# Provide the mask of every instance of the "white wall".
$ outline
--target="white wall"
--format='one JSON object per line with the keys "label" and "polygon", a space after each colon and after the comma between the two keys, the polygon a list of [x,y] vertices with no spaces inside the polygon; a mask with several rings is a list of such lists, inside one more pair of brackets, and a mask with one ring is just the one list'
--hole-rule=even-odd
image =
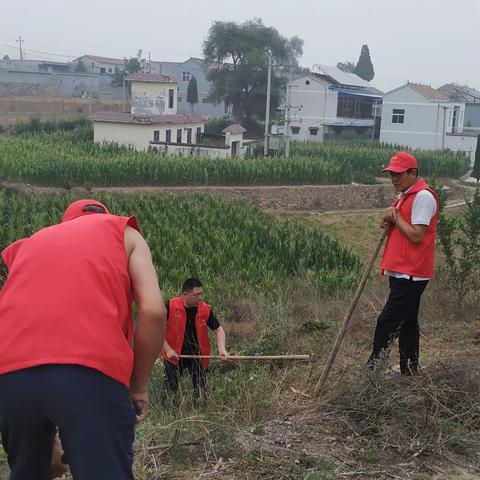
{"label": "white wall", "polygon": [[[305,76],[295,80],[291,83],[290,96],[290,104],[299,108],[292,108],[290,113],[291,121],[291,126],[301,127],[298,135],[290,132],[291,138],[297,140],[310,140],[323,141],[323,124],[327,121],[335,121],[337,113],[338,93],[328,90],[328,84],[309,76]],[[311,136],[310,131],[311,127],[319,129],[317,136]]]}
{"label": "white wall", "polygon": [[152,148],[156,150],[160,153],[166,155],[191,156],[199,156],[213,158],[229,158],[231,155],[231,150],[228,148],[218,148],[199,146],[192,146],[168,144],[169,145],[153,145]]}
{"label": "white wall", "polygon": [[472,136],[468,135],[455,135],[447,134],[445,138],[445,148],[455,151],[461,151],[465,152],[469,155],[470,161],[472,168],[474,163],[475,157],[475,152],[477,144],[477,136],[475,135]]}
{"label": "white wall", "polygon": [[199,126],[203,134],[204,128],[204,123],[197,123],[178,125],[132,124],[128,123],[93,122],[94,130],[94,142],[98,143],[109,142],[119,143],[119,145],[130,146],[140,151],[148,149],[151,141],[154,141],[154,131],[159,130],[159,141],[166,142],[166,131],[171,129],[171,141],[176,142],[177,134],[177,129],[182,129],[182,143],[186,143],[186,128],[192,128],[192,142],[196,142],[196,131]]}
{"label": "white wall", "polygon": [[[176,83],[170,82],[160,83],[148,82],[132,81],[131,104],[131,112],[135,115],[150,115],[173,114],[177,114],[177,90]],[[169,102],[169,90],[173,90],[173,108],[168,108]]]}

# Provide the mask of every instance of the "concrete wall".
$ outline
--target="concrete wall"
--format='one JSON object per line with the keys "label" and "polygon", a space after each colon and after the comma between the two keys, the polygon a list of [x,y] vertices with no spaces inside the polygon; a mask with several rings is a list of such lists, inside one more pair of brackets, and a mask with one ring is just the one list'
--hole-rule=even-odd
{"label": "concrete wall", "polygon": [[183,81],[183,72],[189,72],[191,76],[195,76],[197,82],[199,103],[194,106],[194,111],[202,114],[207,117],[221,117],[225,116],[225,106],[224,102],[217,105],[206,101],[211,89],[211,84],[206,77],[207,73],[206,69],[195,60],[191,59],[175,67],[175,76],[178,81],[178,111],[181,113],[191,113],[191,108],[187,101],[187,97],[188,81]]}
{"label": "concrete wall", "polygon": [[447,133],[445,139],[445,148],[455,151],[462,151],[467,153],[470,159],[470,163],[473,168],[475,157],[475,152],[477,144],[477,134],[467,135],[469,134],[461,135],[458,134],[454,135]]}
{"label": "concrete wall", "polygon": [[224,148],[201,146],[188,145],[162,144],[158,145],[151,145],[152,148],[164,155],[192,156],[199,156],[211,158],[229,158],[231,155],[231,150],[228,148]]}
{"label": "concrete wall", "polygon": [[[132,81],[131,104],[131,114],[144,115],[177,114],[177,91],[176,84],[171,82],[159,83]],[[169,91],[173,89],[173,108],[168,108],[169,102]]]}
{"label": "concrete wall", "polygon": [[192,128],[192,142],[196,142],[196,131],[199,127],[203,133],[203,123],[197,123],[178,125],[133,124],[128,124],[104,122],[93,122],[94,126],[94,140],[96,143],[111,142],[126,146],[131,146],[139,151],[146,150],[150,147],[150,142],[154,140],[154,132],[159,131],[159,141],[166,141],[166,131],[171,129],[171,141],[176,143],[176,135],[177,129],[183,129],[183,133],[182,137],[186,142],[186,128]]}
{"label": "concrete wall", "polygon": [[0,71],[0,96],[11,95],[16,95],[82,97],[110,99],[115,100],[125,100],[125,91],[123,87],[112,87],[110,84],[112,79],[108,76],[87,74],[83,73],[54,73],[32,72]]}
{"label": "concrete wall", "polygon": [[[335,121],[337,114],[338,93],[328,90],[327,84],[309,76],[305,76],[292,81],[290,92],[290,104],[299,108],[292,108],[290,113],[291,121],[291,127],[300,127],[299,134],[294,134],[290,132],[291,138],[297,140],[304,140],[323,141],[324,137],[324,130],[323,123],[330,121]],[[311,134],[310,128],[318,128],[317,136]]]}

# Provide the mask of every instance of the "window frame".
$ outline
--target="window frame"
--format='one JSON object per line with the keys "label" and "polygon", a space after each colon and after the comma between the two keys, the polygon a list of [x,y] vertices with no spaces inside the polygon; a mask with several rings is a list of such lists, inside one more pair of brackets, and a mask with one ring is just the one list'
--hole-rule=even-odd
{"label": "window frame", "polygon": [[398,124],[403,125],[405,122],[405,118],[406,110],[404,109],[392,109],[392,114],[391,123],[394,124]]}

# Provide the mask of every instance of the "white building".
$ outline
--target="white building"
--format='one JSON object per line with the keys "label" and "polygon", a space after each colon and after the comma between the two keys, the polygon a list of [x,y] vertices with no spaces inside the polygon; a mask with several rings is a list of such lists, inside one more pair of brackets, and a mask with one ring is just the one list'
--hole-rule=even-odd
{"label": "white building", "polygon": [[465,112],[465,103],[451,101],[448,96],[430,86],[416,83],[408,83],[384,95],[383,103],[380,142],[396,144],[412,148],[432,150],[445,149],[468,152],[473,159],[476,144],[476,137],[463,131]]}
{"label": "white building", "polygon": [[108,74],[113,75],[116,67],[120,70],[125,70],[125,60],[121,59],[106,57],[91,55],[84,55],[77,58],[72,61],[74,68],[78,63],[82,62],[85,67],[88,73],[93,73]]}
{"label": "white building", "polygon": [[177,113],[177,81],[168,76],[156,74],[132,74],[126,78],[127,89],[130,93],[131,111],[126,113],[108,112],[97,112],[90,117],[93,123],[94,131],[94,142],[99,143],[116,143],[120,145],[129,146],[141,151],[153,149],[163,154],[192,155],[200,155],[212,157],[223,157],[236,156],[241,153],[244,129],[239,125],[233,125],[224,130],[225,136],[225,145],[204,145],[202,141],[204,130],[205,117],[198,113]]}
{"label": "white building", "polygon": [[[323,141],[329,139],[360,138],[373,138],[376,118],[380,111],[382,100],[382,92],[372,87],[365,81],[354,74],[346,73],[335,67],[319,65],[316,72],[296,78],[288,85],[286,102],[290,107],[290,136],[292,140],[303,140]],[[277,132],[281,133],[283,127]]]}

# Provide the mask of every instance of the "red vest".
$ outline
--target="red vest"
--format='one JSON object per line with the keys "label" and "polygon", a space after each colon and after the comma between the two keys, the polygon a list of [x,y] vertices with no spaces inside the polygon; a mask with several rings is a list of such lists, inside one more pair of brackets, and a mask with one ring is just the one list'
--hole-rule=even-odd
{"label": "red vest", "polygon": [[381,264],[382,272],[389,270],[418,277],[431,278],[434,272],[434,256],[436,232],[436,228],[438,213],[438,202],[437,195],[428,186],[423,179],[419,178],[416,182],[402,199],[397,199],[392,206],[397,207],[400,214],[411,225],[411,219],[413,203],[417,193],[423,190],[429,190],[434,196],[437,203],[437,210],[430,223],[421,242],[417,244],[409,240],[399,229],[394,226],[390,229]]}
{"label": "red vest", "polygon": [[134,330],[131,310],[132,296],[128,265],[124,244],[124,232],[127,224],[138,229],[134,216],[130,218],[103,214],[96,214],[79,217],[63,223],[42,229],[31,237],[13,243],[2,252],[2,256],[9,270],[8,278],[0,293],[0,374],[45,364],[78,364],[98,370],[128,387],[133,367],[133,356],[132,343]]}
{"label": "red vest", "polygon": [[[167,324],[166,340],[170,346],[177,354],[181,354],[184,339],[187,317],[183,295],[169,300],[169,312]],[[207,322],[210,315],[210,307],[207,303],[200,302],[195,319],[196,332],[201,355],[210,355],[211,350],[208,332]],[[164,351],[162,351],[163,358],[176,365],[178,364],[178,360],[172,359],[168,359]],[[208,368],[208,359],[202,359],[205,370]]]}

